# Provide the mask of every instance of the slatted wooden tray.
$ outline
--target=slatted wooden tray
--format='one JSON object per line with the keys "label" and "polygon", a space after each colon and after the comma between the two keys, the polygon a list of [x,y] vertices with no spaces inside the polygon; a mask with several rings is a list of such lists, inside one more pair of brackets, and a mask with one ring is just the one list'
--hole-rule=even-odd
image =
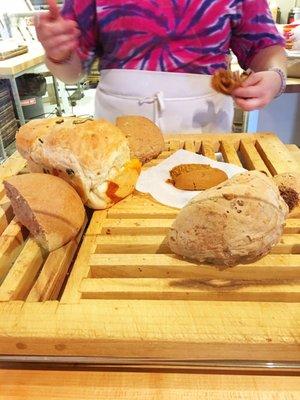
{"label": "slatted wooden tray", "polygon": [[[109,210],[94,212],[73,265],[72,260],[81,237],[54,253],[44,254],[21,226],[14,220],[11,208],[0,186],[2,199],[0,203],[0,324],[0,351],[1,355],[72,356],[102,357],[122,361],[130,359],[186,361],[193,360],[280,361],[300,363],[299,337],[300,333],[300,213],[297,209],[287,222],[282,240],[269,255],[255,263],[221,271],[206,265],[198,265],[171,254],[165,239],[166,233],[178,211],[159,204],[147,196],[135,193]],[[270,175],[290,171],[299,171],[299,163],[289,150],[272,134],[242,135],[232,134],[228,135],[190,135],[166,136],[166,151],[144,168],[155,165],[180,147],[214,158],[219,151],[225,161],[264,171]],[[25,162],[16,154],[0,169],[0,179],[24,171]],[[295,155],[299,151],[293,147]]]}

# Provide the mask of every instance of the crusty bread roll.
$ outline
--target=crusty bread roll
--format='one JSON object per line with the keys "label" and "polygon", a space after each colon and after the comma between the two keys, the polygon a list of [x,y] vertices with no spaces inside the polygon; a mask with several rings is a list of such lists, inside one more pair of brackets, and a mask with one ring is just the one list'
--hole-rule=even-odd
{"label": "crusty bread roll", "polygon": [[141,116],[130,115],[126,116],[121,116],[117,118],[116,123],[117,127],[120,128],[125,135],[129,142],[132,158],[138,158],[143,164],[157,157],[164,149],[165,145],[163,136],[161,130],[149,119]]}
{"label": "crusty bread roll", "polygon": [[16,217],[30,232],[42,247],[48,251],[52,251],[64,245],[77,235],[84,222],[85,216],[85,212],[84,207],[80,198],[74,189],[63,180],[57,177],[51,175],[36,173],[30,173],[11,177],[4,181],[5,190],[11,202]]}
{"label": "crusty bread roll", "polygon": [[248,263],[253,262],[267,254],[280,239],[288,212],[288,207],[282,198],[276,185],[272,179],[257,171],[253,171],[237,175],[216,187],[206,190],[198,195],[184,208],[180,211],[169,232],[168,241],[171,250],[175,253],[191,259],[216,265],[221,269],[241,263]]}
{"label": "crusty bread roll", "polygon": [[21,127],[16,136],[17,149],[28,161],[28,166],[32,172],[43,172],[58,176],[64,179],[76,189],[84,203],[93,209],[104,209],[109,207],[132,192],[140,171],[141,166],[138,160],[131,160],[128,142],[121,130],[114,125],[104,120],[93,120],[89,118],[70,118],[59,118],[34,120]]}

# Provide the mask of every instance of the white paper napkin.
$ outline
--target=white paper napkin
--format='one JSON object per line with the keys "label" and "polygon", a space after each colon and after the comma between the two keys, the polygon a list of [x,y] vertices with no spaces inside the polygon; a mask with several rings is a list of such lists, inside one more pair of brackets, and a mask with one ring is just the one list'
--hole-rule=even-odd
{"label": "white paper napkin", "polygon": [[157,201],[165,205],[176,208],[182,208],[194,197],[200,192],[198,191],[188,191],[177,189],[173,185],[165,182],[170,178],[170,170],[174,167],[181,164],[205,164],[223,170],[227,175],[230,178],[237,174],[245,172],[245,169],[234,165],[216,161],[198,154],[184,150],[179,150],[156,166],[150,168],[142,172],[136,184],[136,189],[140,192],[149,194]]}

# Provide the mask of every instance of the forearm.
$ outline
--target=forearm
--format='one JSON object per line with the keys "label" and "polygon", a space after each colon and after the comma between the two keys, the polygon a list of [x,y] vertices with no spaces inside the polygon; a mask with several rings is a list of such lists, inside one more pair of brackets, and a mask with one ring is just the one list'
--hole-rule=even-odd
{"label": "forearm", "polygon": [[77,82],[81,79],[83,75],[83,71],[81,62],[77,54],[74,52],[71,57],[71,59],[64,63],[60,64],[54,63],[49,60],[46,55],[45,62],[50,71],[60,80],[67,84],[72,84]]}
{"label": "forearm", "polygon": [[287,60],[284,48],[278,45],[274,45],[261,50],[256,55],[251,62],[250,67],[254,72],[265,71],[274,67],[282,69],[286,74],[286,64]]}

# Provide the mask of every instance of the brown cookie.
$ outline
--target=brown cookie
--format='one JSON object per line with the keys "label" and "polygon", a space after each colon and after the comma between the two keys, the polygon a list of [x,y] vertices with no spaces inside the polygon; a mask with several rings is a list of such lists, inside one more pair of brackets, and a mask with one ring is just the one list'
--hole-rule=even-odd
{"label": "brown cookie", "polygon": [[203,190],[211,188],[228,179],[228,177],[224,171],[214,168],[208,165],[194,164],[182,164],[173,168],[170,173],[174,186],[179,189],[192,191]]}

